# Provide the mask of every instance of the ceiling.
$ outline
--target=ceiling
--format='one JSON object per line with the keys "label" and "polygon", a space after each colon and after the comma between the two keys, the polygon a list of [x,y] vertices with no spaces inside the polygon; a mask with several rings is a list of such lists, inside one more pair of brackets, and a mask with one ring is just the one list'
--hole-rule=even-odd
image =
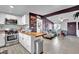
{"label": "ceiling", "polygon": [[14,8],[10,8],[9,5],[0,5],[0,13],[6,13],[15,15],[20,16],[24,15],[25,14],[30,12],[42,15],[49,14],[49,13],[58,11],[64,9],[75,6],[73,5],[14,5]]}

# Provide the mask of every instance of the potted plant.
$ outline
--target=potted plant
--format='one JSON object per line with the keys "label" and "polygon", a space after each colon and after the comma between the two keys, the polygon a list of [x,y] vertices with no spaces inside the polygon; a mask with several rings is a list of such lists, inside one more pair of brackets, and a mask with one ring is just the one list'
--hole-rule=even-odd
{"label": "potted plant", "polygon": [[77,12],[73,15],[75,20],[77,17],[78,19],[79,13],[79,12]]}

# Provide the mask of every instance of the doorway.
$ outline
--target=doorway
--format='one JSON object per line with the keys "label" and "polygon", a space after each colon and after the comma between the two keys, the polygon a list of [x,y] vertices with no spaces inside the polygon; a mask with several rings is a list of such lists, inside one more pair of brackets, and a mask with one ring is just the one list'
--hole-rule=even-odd
{"label": "doorway", "polygon": [[67,34],[70,35],[76,36],[76,22],[68,22],[67,25]]}

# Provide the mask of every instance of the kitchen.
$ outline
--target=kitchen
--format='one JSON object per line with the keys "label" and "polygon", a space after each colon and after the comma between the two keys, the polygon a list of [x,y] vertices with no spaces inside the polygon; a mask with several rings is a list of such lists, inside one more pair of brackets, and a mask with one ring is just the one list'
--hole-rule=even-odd
{"label": "kitchen", "polygon": [[[60,29],[67,29],[66,25],[65,24],[67,23],[62,20],[64,19],[71,19],[72,22],[72,14],[76,13],[75,12],[70,13],[66,14],[67,13],[60,14],[53,16],[51,15],[56,13],[53,13],[67,8],[69,8],[74,6],[78,3],[79,5],[78,1],[74,2],[76,1],[70,1],[70,4],[67,2],[69,2],[69,0],[67,1],[57,1],[57,4],[56,1],[42,1],[44,0],[38,1],[36,1],[32,0],[34,1],[28,0],[29,1],[24,0],[20,1],[16,0],[17,1],[13,0],[12,1],[10,0],[4,0],[6,1],[2,0],[1,0],[0,5],[1,3],[0,8],[0,52],[1,56],[0,58],[4,59],[4,58],[6,59],[7,57],[11,59],[11,58],[15,59],[14,58],[20,59],[27,58],[42,58],[40,57],[45,58],[57,58],[62,57],[63,59],[63,56],[59,56],[58,54],[68,54],[75,53],[79,53],[79,48],[77,47],[79,47],[78,43],[79,45],[79,40],[77,40],[77,37],[72,37],[74,36],[68,37],[67,37],[63,39],[60,37],[58,37],[52,38],[53,34],[51,34],[51,30],[55,30],[55,28],[57,32],[57,27],[61,27],[58,29],[62,28]],[[50,54],[54,55],[52,54],[57,54],[56,56],[49,56],[49,54],[52,55]],[[41,55],[35,56],[33,56],[38,54],[42,54]],[[59,30],[59,32],[57,34],[61,35]],[[41,17],[43,16],[47,17],[45,18]],[[55,32],[53,31],[53,33],[57,33]],[[78,34],[79,34],[78,30],[77,33]],[[71,57],[73,56],[70,56],[67,58]],[[66,3],[68,3],[69,4],[65,4]],[[78,24],[77,22],[76,26]],[[50,34],[48,33],[49,31],[50,33]],[[1,55],[4,54],[4,56]],[[43,55],[47,54],[46,55],[46,56]],[[65,59],[67,56],[65,57],[64,55]],[[62,13],[61,11],[60,13]],[[67,21],[69,20],[65,20]],[[55,5],[52,5],[53,4]],[[62,23],[64,24],[61,24]],[[27,55],[28,54],[30,55]]]}
{"label": "kitchen", "polygon": [[[23,16],[17,16],[5,13],[0,13],[0,37],[1,35],[0,46],[1,48],[9,46],[15,45],[20,43],[29,53],[34,53],[32,54],[36,53],[35,50],[35,41],[37,41],[37,42],[41,40],[39,39],[43,38],[41,36],[45,34],[43,33],[42,32],[42,28],[41,24],[42,26],[42,21],[41,17],[36,15],[37,14],[29,13],[27,16],[26,14]],[[43,53],[43,49],[42,47],[41,50],[42,51],[38,53]],[[10,8],[12,8],[15,6],[12,7],[11,5]],[[44,45],[42,44],[41,44],[41,47]],[[3,49],[2,53],[4,51]],[[38,16],[38,20],[37,18]],[[30,20],[34,20],[32,21]],[[35,23],[34,21],[35,20]],[[42,43],[42,40],[41,41]]]}
{"label": "kitchen", "polygon": [[[71,21],[72,23],[72,20],[76,22],[75,24],[79,22],[78,19],[74,20],[74,17],[72,17],[75,12],[76,12],[78,11],[74,11],[72,10],[77,10],[79,6],[67,5],[41,5],[43,6],[38,5],[34,6],[36,5],[12,5],[14,6],[8,5],[1,5],[0,8],[0,35],[1,37],[0,42],[0,54],[28,54],[42,54],[46,53],[44,54],[57,53],[72,53],[72,52],[73,51],[73,53],[78,53],[79,53],[79,50],[74,50],[79,47],[78,44],[79,40],[76,39],[79,39],[77,36],[71,36],[67,35],[67,30],[66,32],[67,28],[66,23]],[[73,50],[72,49],[72,47],[73,43],[75,44],[73,47]],[[78,46],[75,48],[75,45]],[[72,43],[72,39],[73,41],[73,42],[72,44],[71,41]],[[68,50],[66,49],[67,47],[68,49]],[[63,13],[66,12],[68,13]],[[65,44],[62,43],[64,42]],[[60,8],[60,12],[59,10]],[[70,9],[70,13],[69,11]],[[64,10],[66,11],[63,11]],[[59,12],[56,12],[57,11]],[[74,12],[71,12],[72,11]],[[62,13],[64,14],[61,14]],[[78,27],[77,28],[78,30]],[[63,33],[65,34],[62,34]],[[68,47],[69,46],[71,47]]]}

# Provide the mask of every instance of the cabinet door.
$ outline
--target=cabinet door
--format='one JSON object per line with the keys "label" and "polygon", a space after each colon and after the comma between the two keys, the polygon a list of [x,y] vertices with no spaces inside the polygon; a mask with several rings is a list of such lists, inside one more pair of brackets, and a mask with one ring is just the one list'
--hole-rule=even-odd
{"label": "cabinet door", "polygon": [[26,23],[26,15],[22,16],[22,25],[25,25]]}
{"label": "cabinet door", "polygon": [[25,25],[29,26],[29,14],[25,15],[20,18],[18,18],[18,25]]}
{"label": "cabinet door", "polygon": [[25,15],[23,16],[18,18],[18,25],[25,25],[26,23],[26,19]]}
{"label": "cabinet door", "polygon": [[25,48],[25,39],[24,36],[25,38],[24,34],[20,33],[19,34],[19,41]]}
{"label": "cabinet door", "polygon": [[22,42],[22,38],[20,34],[19,36],[19,42],[21,43]]}
{"label": "cabinet door", "polygon": [[8,19],[17,19],[19,17],[12,15],[8,14],[7,13],[5,17]]}
{"label": "cabinet door", "polygon": [[5,24],[5,15],[4,14],[0,14],[0,24]]}
{"label": "cabinet door", "polygon": [[5,34],[0,34],[1,38],[0,36],[0,47],[4,46],[5,44]]}
{"label": "cabinet door", "polygon": [[19,42],[23,45],[22,35],[23,34],[19,33]]}
{"label": "cabinet door", "polygon": [[25,15],[23,16],[18,18],[18,25],[25,25],[26,23],[26,16]]}
{"label": "cabinet door", "polygon": [[24,36],[24,41],[23,39],[24,43],[24,47],[30,52],[31,52],[31,36],[25,35]]}
{"label": "cabinet door", "polygon": [[24,46],[24,38],[22,36],[19,42],[23,45],[21,46]]}
{"label": "cabinet door", "polygon": [[19,33],[19,41],[23,46],[25,48],[30,52],[31,52],[31,36],[26,35],[21,33]]}
{"label": "cabinet door", "polygon": [[18,25],[22,25],[22,17],[18,17]]}

